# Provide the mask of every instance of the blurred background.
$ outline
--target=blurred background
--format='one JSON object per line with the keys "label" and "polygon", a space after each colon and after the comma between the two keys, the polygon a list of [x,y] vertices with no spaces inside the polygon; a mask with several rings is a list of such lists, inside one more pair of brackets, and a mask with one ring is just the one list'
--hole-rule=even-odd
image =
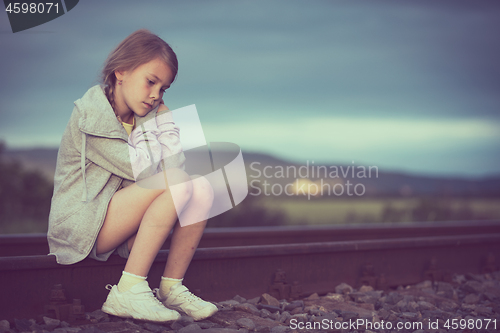
{"label": "blurred background", "polygon": [[499,31],[500,3],[496,1],[297,1],[171,1],[85,0],[59,18],[34,28],[13,34],[6,13],[0,14],[0,233],[46,232],[53,185],[53,178],[60,140],[76,100],[97,83],[102,66],[107,56],[118,43],[135,30],[145,27],[160,36],[172,46],[179,59],[179,76],[163,98],[171,110],[196,103],[207,142],[233,142],[241,147],[246,164],[250,195],[234,209],[212,219],[209,227],[323,224],[500,219],[500,51]]}

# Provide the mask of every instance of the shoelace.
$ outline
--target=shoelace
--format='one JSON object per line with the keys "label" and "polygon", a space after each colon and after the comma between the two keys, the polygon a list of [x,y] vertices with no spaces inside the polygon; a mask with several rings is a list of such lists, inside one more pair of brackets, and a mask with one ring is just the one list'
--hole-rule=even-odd
{"label": "shoelace", "polygon": [[159,293],[159,288],[154,288],[152,291],[152,292],[159,301],[160,296]]}
{"label": "shoelace", "polygon": [[[187,300],[191,303],[195,301],[203,301],[201,298],[193,294],[189,291],[186,289],[177,296],[180,297],[181,297]],[[155,288],[154,287],[153,292],[156,296],[157,300],[158,299],[160,298],[159,293],[159,288]],[[184,294],[188,293],[187,294],[187,295]]]}
{"label": "shoelace", "polygon": [[163,305],[160,301],[156,296],[156,292],[155,294],[154,291],[143,291],[145,292],[140,292],[146,294],[147,296],[148,297],[153,298],[154,302],[158,305],[162,307],[163,307]]}
{"label": "shoelace", "polygon": [[187,290],[183,290],[179,295],[179,297],[181,297],[187,300],[191,303],[195,301],[203,301],[201,298],[193,294],[189,291]]}

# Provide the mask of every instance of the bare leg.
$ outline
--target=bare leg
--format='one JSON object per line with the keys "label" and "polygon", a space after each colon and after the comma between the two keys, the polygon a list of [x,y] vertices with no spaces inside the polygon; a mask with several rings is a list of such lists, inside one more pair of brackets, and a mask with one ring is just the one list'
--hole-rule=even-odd
{"label": "bare leg", "polygon": [[[133,243],[130,255],[125,268],[127,272],[141,276],[147,276],[152,263],[177,219],[176,211],[169,188],[163,189],[151,189],[143,188],[137,184],[133,184],[115,193],[110,203],[105,220],[96,242],[97,253],[103,253],[115,248],[129,238],[129,246]],[[176,203],[183,208],[191,196],[192,186],[188,175],[180,169],[168,169],[169,177],[175,177],[179,179],[185,178],[182,186],[176,186],[175,191]],[[165,182],[163,173],[152,176],[155,182]]]}
{"label": "bare leg", "polygon": [[[184,207],[180,217],[184,220],[193,221],[201,221],[182,227],[178,222],[175,226],[173,233],[168,257],[163,276],[178,279],[183,278],[187,270],[201,238],[203,234],[207,221],[208,214],[210,211],[213,201],[213,190],[207,180],[203,178],[196,178],[196,176],[192,176],[191,179],[196,179],[192,181],[192,193],[188,203]],[[129,245],[134,249],[136,240],[132,237]],[[127,261],[126,271],[135,274],[127,269],[128,263]]]}
{"label": "bare leg", "polygon": [[[205,178],[194,179],[179,169],[168,169],[166,177],[161,173],[147,179],[142,183],[132,185],[115,193],[109,205],[105,220],[96,241],[97,253],[106,252],[127,241],[131,250],[124,271],[139,276],[138,281],[129,280],[134,277],[124,273],[118,284],[112,288],[102,308],[104,312],[120,316],[159,321],[169,321],[178,319],[181,315],[172,309],[185,312],[197,321],[212,315],[217,311],[217,307],[194,296],[182,285],[176,289],[177,294],[172,293],[162,301],[162,307],[145,281],[140,278],[148,275],[150,268],[160,249],[176,222],[178,211],[182,221],[188,224],[184,227],[177,226],[173,233],[171,249],[164,273],[168,276],[183,277],[190,263],[203,232],[213,199],[213,190]],[[166,178],[177,185],[155,190],[162,181],[166,183]],[[160,284],[160,295],[163,287]],[[153,187],[146,186],[151,183]]]}
{"label": "bare leg", "polygon": [[[170,189],[147,189],[135,184],[116,192],[110,203],[104,224],[97,238],[97,253],[103,253],[115,248],[128,239],[131,252],[124,271],[141,276],[146,276],[157,254],[177,219],[177,214]],[[171,169],[169,177],[176,177],[183,180],[185,186],[175,187],[175,194],[177,208],[182,210],[182,217],[198,221],[202,221],[184,227],[176,226],[173,233],[170,252],[163,276],[182,279],[188,267],[203,233],[206,224],[206,220],[213,201],[213,191],[208,182],[203,178],[191,182],[189,176],[180,169]],[[156,182],[164,179],[162,174],[157,174],[158,179],[152,179]]]}
{"label": "bare leg", "polygon": [[163,276],[176,279],[180,279],[184,277],[188,267],[196,250],[205,228],[207,220],[188,226],[182,227],[178,224],[176,226],[173,233],[171,243],[169,254],[163,275]]}
{"label": "bare leg", "polygon": [[208,182],[204,179],[197,179],[193,181],[193,192],[190,200],[182,213],[181,218],[190,221],[201,221],[190,225],[182,227],[178,223],[173,232],[169,254],[163,276],[178,279],[183,278],[195,252],[204,231],[207,222],[207,218],[213,202],[213,190]]}

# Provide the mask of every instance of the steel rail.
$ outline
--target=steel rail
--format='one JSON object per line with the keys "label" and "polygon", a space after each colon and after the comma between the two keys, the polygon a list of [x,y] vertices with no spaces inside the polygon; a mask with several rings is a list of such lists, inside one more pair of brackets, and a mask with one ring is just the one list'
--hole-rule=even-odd
{"label": "steel rail", "polygon": [[[378,223],[320,226],[259,227],[223,228],[207,228],[199,244],[199,248],[279,244],[356,240],[418,237],[448,235],[460,235],[494,233],[500,232],[500,220],[489,221],[422,222],[394,223]],[[49,252],[45,233],[32,234],[0,235],[0,257],[9,256],[44,255]],[[170,245],[170,239],[167,240],[162,248],[168,249]]]}
{"label": "steel rail", "polygon": [[[378,289],[416,283],[426,279],[448,279],[452,273],[478,273],[494,269],[494,258],[500,254],[500,232],[489,233],[449,235],[336,241],[198,248],[185,278],[184,282],[192,291],[209,300],[218,301],[232,298],[236,294],[249,298],[281,288],[298,291],[304,296],[313,292],[324,293],[334,290],[335,286],[343,281],[357,288],[362,284],[372,284]],[[68,301],[79,298],[89,311],[100,308],[108,292],[104,287],[108,283],[115,284],[125,264],[125,260],[114,255],[106,263],[88,259],[73,265],[57,265],[54,256],[37,255],[0,257],[0,319],[29,318],[42,314],[49,301],[51,290],[55,284],[63,284]],[[161,250],[152,267],[148,279],[152,287],[157,287],[169,250]],[[283,281],[277,283],[274,281],[277,269],[281,269],[286,275],[279,273]]]}

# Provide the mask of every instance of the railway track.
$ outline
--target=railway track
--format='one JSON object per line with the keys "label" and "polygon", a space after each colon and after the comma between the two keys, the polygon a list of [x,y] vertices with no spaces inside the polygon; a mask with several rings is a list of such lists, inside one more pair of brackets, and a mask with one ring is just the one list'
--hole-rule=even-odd
{"label": "railway track", "polygon": [[[207,229],[185,278],[184,282],[192,291],[209,300],[218,301],[232,298],[236,293],[248,299],[270,291],[283,295],[296,294],[326,293],[333,290],[336,285],[342,282],[358,287],[363,284],[369,284],[380,289],[416,283],[426,279],[447,280],[454,273],[480,273],[497,269],[495,260],[500,254],[500,221],[378,224],[321,227],[288,227]],[[53,256],[48,256],[45,235],[30,235],[0,236],[0,319],[29,318],[43,314],[45,305],[49,304],[51,292],[55,284],[62,284],[68,300],[80,299],[88,312],[100,308],[108,293],[104,286],[109,283],[115,284],[125,264],[125,259],[114,256],[104,263],[88,259],[76,264],[65,266],[57,264]],[[169,251],[163,248],[156,258],[148,278],[152,287],[157,286]]]}
{"label": "railway track", "polygon": [[[214,228],[207,228],[199,244],[199,248],[281,244],[326,242],[337,241],[360,240],[416,237],[461,235],[474,234],[500,233],[500,221],[461,221],[459,222],[438,222],[434,223],[424,222],[396,223],[377,223],[325,226],[269,227]],[[0,235],[0,257],[42,255],[46,255],[49,251],[46,234],[42,233],[30,234]],[[162,248],[168,249],[170,245],[170,239],[167,240]]]}

